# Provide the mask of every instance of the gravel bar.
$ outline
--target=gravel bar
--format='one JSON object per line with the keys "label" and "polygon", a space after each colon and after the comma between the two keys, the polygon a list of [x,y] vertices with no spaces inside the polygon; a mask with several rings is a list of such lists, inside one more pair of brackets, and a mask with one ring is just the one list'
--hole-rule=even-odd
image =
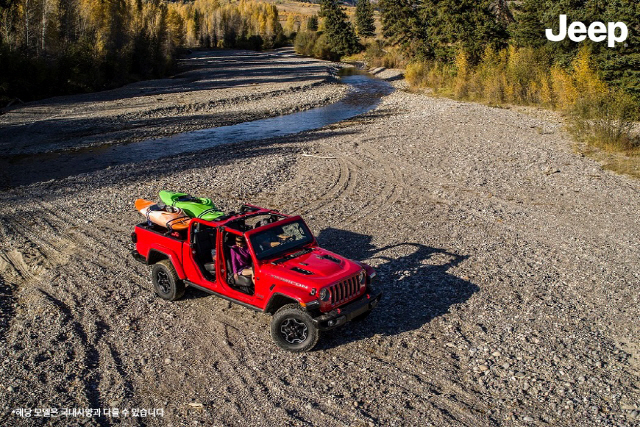
{"label": "gravel bar", "polygon": [[[631,426],[640,424],[640,221],[640,182],[602,169],[597,163],[572,151],[572,141],[557,122],[509,110],[398,91],[384,98],[376,110],[355,119],[288,138],[239,144],[162,160],[112,167],[98,172],[8,190],[0,195],[0,425],[42,425],[42,418],[18,418],[12,411],[19,408],[162,408],[165,416],[123,419],[90,418],[85,425],[144,425],[369,426],[380,425]],[[211,198],[228,211],[248,202],[303,215],[324,247],[375,266],[384,298],[365,323],[349,325],[324,336],[315,351],[300,355],[280,351],[269,339],[269,317],[191,289],[176,303],[154,297],[148,268],[129,257],[131,230],[141,218],[132,205],[137,197],[156,198],[160,189],[182,190]],[[208,105],[206,99],[233,100],[244,94],[257,99],[230,101],[230,108],[211,106],[205,121],[214,122],[228,110],[242,118],[280,105],[296,109],[294,92],[311,83],[298,81],[299,65],[311,60],[273,54],[251,54],[257,61],[245,62],[246,52],[212,54],[244,58],[239,64],[266,83],[231,89],[224,84],[208,86],[207,79],[153,84],[154,96],[102,98],[110,93],[56,99],[40,104],[60,106],[81,127],[95,119],[82,116],[93,108],[98,121],[154,115],[153,124],[168,116],[178,132],[203,124],[182,111],[174,100],[184,96],[188,105]],[[21,153],[79,145],[62,132],[27,143],[17,132],[15,150]],[[316,100],[335,96],[333,85],[322,84],[301,92]],[[378,69],[376,73],[402,87],[396,73]],[[56,418],[55,425],[76,424],[76,419]],[[276,86],[283,96],[260,98]],[[332,70],[333,64],[315,61],[313,67]],[[154,133],[152,124],[139,126],[141,134]],[[37,115],[37,106],[27,106],[28,115]]]}

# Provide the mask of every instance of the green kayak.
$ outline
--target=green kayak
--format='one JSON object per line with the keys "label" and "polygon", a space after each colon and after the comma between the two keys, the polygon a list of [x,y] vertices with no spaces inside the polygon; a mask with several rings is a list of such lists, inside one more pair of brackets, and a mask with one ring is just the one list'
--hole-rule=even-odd
{"label": "green kayak", "polygon": [[196,218],[200,218],[209,221],[215,220],[217,218],[224,215],[224,213],[219,211],[213,203],[211,199],[194,197],[185,193],[181,193],[168,191],[160,191],[159,196],[162,202],[167,205],[177,207],[181,209],[190,216]]}

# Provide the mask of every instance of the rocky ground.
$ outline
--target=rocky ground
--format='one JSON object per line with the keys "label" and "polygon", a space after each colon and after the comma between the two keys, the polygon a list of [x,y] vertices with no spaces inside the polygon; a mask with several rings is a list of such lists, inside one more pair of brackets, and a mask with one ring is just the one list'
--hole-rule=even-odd
{"label": "rocky ground", "polygon": [[[284,139],[240,144],[171,159],[115,167],[85,175],[12,189],[0,195],[0,344],[0,425],[40,425],[43,418],[22,419],[11,412],[19,408],[162,408],[165,416],[86,419],[86,425],[438,425],[597,425],[630,426],[640,424],[640,301],[640,182],[602,170],[596,162],[572,152],[572,142],[557,122],[512,111],[398,91],[385,97],[377,109],[354,120]],[[148,268],[129,257],[129,234],[140,216],[132,207],[135,197],[154,198],[160,189],[180,189],[213,198],[225,209],[235,209],[244,201],[304,215],[324,247],[376,266],[385,298],[365,323],[349,325],[323,337],[315,351],[301,355],[282,352],[270,341],[269,317],[191,289],[182,300],[170,303],[153,296]],[[278,57],[259,56],[282,79]],[[59,425],[77,424],[78,419],[56,419]],[[37,148],[16,139],[22,152]],[[343,89],[327,87],[332,97]],[[200,122],[185,113],[185,121]]]}
{"label": "rocky ground", "polygon": [[181,61],[180,66],[184,71],[170,79],[143,81],[105,92],[53,98],[43,101],[14,106],[0,114],[0,149],[4,157],[139,141],[200,129],[227,125],[300,111],[335,101],[343,95],[344,88],[336,84],[335,75],[338,68],[334,63],[295,56],[292,51],[286,50],[265,54],[248,51],[219,50],[211,52],[197,51]]}

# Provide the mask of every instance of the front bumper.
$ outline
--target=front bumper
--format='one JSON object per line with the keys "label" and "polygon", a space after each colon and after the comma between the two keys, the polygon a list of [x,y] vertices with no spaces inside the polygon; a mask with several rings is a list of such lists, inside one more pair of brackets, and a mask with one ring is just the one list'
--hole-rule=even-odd
{"label": "front bumper", "polygon": [[333,329],[346,323],[357,317],[370,311],[377,306],[381,298],[382,294],[381,292],[370,291],[358,299],[344,306],[338,308],[314,318],[313,321],[317,328],[322,331]]}

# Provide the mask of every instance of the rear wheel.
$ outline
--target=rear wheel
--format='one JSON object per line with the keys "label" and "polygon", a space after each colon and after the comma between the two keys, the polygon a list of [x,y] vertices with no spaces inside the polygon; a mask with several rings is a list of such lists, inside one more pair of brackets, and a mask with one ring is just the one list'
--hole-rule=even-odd
{"label": "rear wheel", "polygon": [[163,299],[170,301],[176,300],[182,297],[185,291],[185,286],[178,276],[173,266],[169,260],[165,259],[160,261],[153,266],[152,271],[152,280],[156,294]]}
{"label": "rear wheel", "polygon": [[311,350],[316,344],[320,335],[310,315],[297,304],[289,304],[280,308],[273,317],[271,324],[271,332],[272,338],[277,345],[283,349],[294,352],[305,352]]}

